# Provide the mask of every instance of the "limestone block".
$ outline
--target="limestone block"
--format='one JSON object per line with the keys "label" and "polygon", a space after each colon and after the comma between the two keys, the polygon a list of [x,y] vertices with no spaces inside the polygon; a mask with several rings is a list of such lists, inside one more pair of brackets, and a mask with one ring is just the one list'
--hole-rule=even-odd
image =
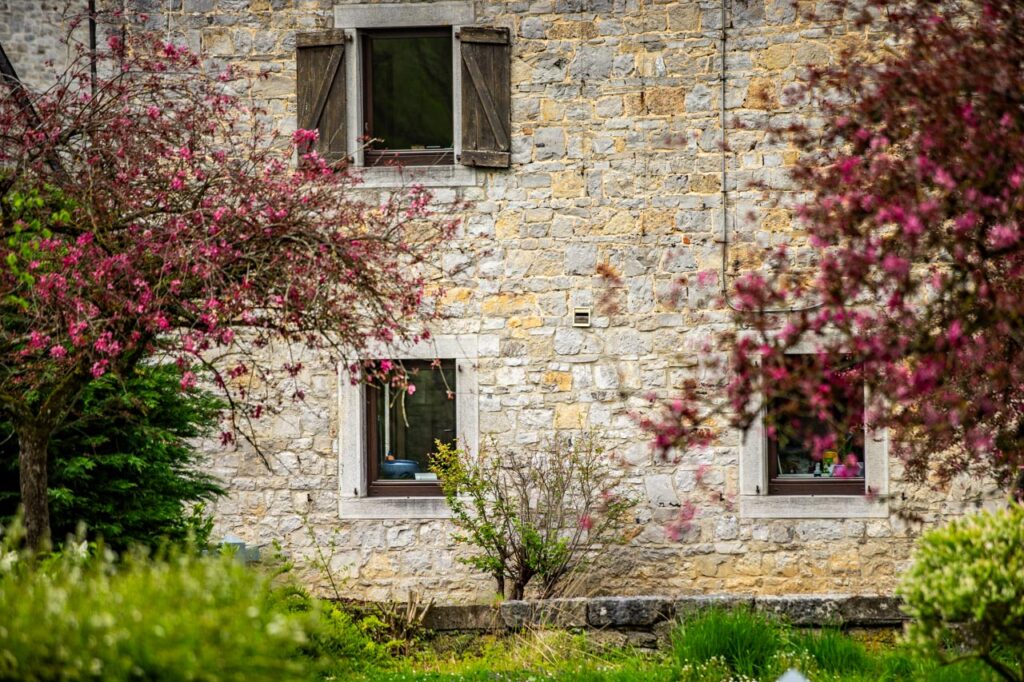
{"label": "limestone block", "polygon": [[675,614],[673,601],[666,597],[644,597],[595,598],[588,603],[587,615],[587,623],[593,627],[611,627],[622,628],[649,627],[659,622],[670,620]]}
{"label": "limestone block", "polygon": [[558,429],[581,429],[586,428],[587,424],[588,405],[579,403],[571,403],[567,404],[559,404],[555,406],[554,428]]}

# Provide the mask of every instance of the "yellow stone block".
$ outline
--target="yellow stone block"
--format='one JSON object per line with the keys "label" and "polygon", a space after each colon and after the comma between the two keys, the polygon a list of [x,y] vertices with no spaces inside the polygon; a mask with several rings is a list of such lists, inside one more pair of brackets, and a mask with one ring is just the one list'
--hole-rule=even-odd
{"label": "yellow stone block", "polygon": [[456,287],[445,291],[443,299],[445,303],[460,303],[469,301],[472,296],[473,290],[465,287]]}
{"label": "yellow stone block", "polygon": [[518,213],[504,213],[496,220],[495,227],[495,231],[497,239],[514,239],[518,238],[520,233],[521,219]]}
{"label": "yellow stone block", "polygon": [[541,118],[546,122],[551,122],[560,121],[564,118],[565,112],[565,104],[551,100],[544,100],[541,106]]}
{"label": "yellow stone block", "polygon": [[627,211],[621,211],[612,216],[611,218],[602,224],[598,222],[594,227],[593,234],[612,235],[630,234],[639,228],[638,219]]}
{"label": "yellow stone block", "polygon": [[552,195],[556,198],[574,198],[584,196],[584,179],[580,172],[573,170],[567,170],[554,173],[552,173]]}
{"label": "yellow stone block", "polygon": [[682,87],[664,87],[651,89],[646,97],[646,108],[651,115],[667,116],[684,113],[685,109],[685,103],[686,89]]}
{"label": "yellow stone block", "polygon": [[770,47],[764,50],[759,61],[762,67],[773,71],[782,70],[789,66],[792,62],[794,58],[794,51],[792,46],[787,44],[778,44]]}
{"label": "yellow stone block", "polygon": [[646,113],[645,96],[642,92],[638,93],[634,92],[623,95],[623,111],[626,116],[634,116]]}
{"label": "yellow stone block", "polygon": [[673,212],[668,210],[660,209],[646,209],[641,212],[640,221],[641,229],[645,234],[654,233],[664,233],[672,231],[675,225]]}
{"label": "yellow stone block", "polygon": [[572,387],[572,376],[570,372],[554,371],[548,371],[543,375],[542,382],[547,385],[553,385],[559,391],[569,391]]}
{"label": "yellow stone block", "polygon": [[597,29],[592,21],[559,21],[552,25],[547,33],[548,39],[566,39],[589,40],[597,35]]}
{"label": "yellow stone block", "polygon": [[589,410],[587,405],[579,403],[572,403],[568,404],[559,404],[555,406],[554,426],[558,429],[576,429],[585,427]]}
{"label": "yellow stone block", "polygon": [[720,176],[717,174],[703,174],[691,176],[690,185],[691,192],[699,194],[714,194],[719,192],[721,188]]}
{"label": "yellow stone block", "polygon": [[778,232],[790,231],[792,228],[792,216],[788,210],[779,208],[768,210],[762,222],[762,228],[767,231]]}
{"label": "yellow stone block", "polygon": [[524,317],[514,317],[509,319],[507,323],[507,327],[514,329],[520,328],[525,329],[529,329],[536,328],[543,325],[543,321],[541,318],[534,316],[528,316]]}
{"label": "yellow stone block", "polygon": [[745,107],[751,109],[771,110],[777,108],[779,104],[776,92],[775,84],[771,79],[765,78],[755,78],[750,81],[744,105]]}
{"label": "yellow stone block", "polygon": [[504,293],[488,297],[483,303],[482,308],[483,315],[500,316],[516,316],[532,313],[536,308],[536,296],[532,294],[514,294]]}

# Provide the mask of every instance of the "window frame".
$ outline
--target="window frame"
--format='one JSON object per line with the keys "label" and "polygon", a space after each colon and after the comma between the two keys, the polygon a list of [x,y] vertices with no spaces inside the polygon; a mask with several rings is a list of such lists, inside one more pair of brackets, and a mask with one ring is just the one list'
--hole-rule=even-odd
{"label": "window frame", "polygon": [[[359,47],[347,51],[345,56],[348,141],[352,166],[363,171],[363,187],[406,186],[411,180],[428,186],[466,186],[479,184],[476,168],[461,165],[458,161],[461,151],[462,110],[461,103],[462,78],[460,42],[455,35],[462,26],[475,24],[476,17],[474,4],[468,0],[445,0],[436,2],[336,5],[334,9],[334,26],[344,30],[348,44]],[[450,162],[433,165],[399,167],[367,163],[362,144],[365,106],[364,100],[362,35],[387,30],[413,30],[418,29],[446,29],[451,31],[453,80],[452,85],[453,125],[453,145]],[[392,178],[392,174],[399,171],[411,177]]]}
{"label": "window frame", "polygon": [[373,138],[373,98],[372,94],[373,72],[371,55],[372,40],[377,37],[443,37],[447,35],[452,41],[453,58],[452,99],[452,147],[434,150],[376,150],[360,144],[364,166],[371,167],[394,165],[425,166],[455,166],[455,152],[456,138],[460,137],[456,122],[455,106],[459,101],[456,96],[455,59],[459,45],[454,39],[455,27],[438,25],[406,28],[363,29],[358,31],[360,69],[358,85],[361,97],[360,119],[363,139]]}
{"label": "window frame", "polygon": [[[804,489],[796,492],[786,487],[771,493],[770,449],[765,426],[766,408],[764,396],[754,396],[757,417],[741,437],[739,457],[739,486],[740,516],[748,518],[884,518],[889,516],[889,506],[887,498],[889,491],[889,441],[887,429],[870,429],[865,423],[864,457],[865,475],[863,481],[793,481],[803,485]],[[816,344],[804,343],[791,350],[791,354],[798,355],[816,352]],[[840,492],[844,484],[857,486],[857,490]],[[871,395],[865,386],[865,404]]]}
{"label": "window frame", "polygon": [[[369,390],[380,390],[373,387],[363,386],[364,406],[364,450],[367,497],[436,497],[444,495],[439,481],[390,481],[379,478],[379,462],[375,454],[378,445],[376,428],[377,410],[377,399],[370,396]],[[455,385],[452,389],[458,397],[459,375],[458,361],[453,361]],[[427,364],[428,361],[419,359],[401,359],[400,362],[408,364]],[[455,424],[455,432],[459,433],[458,409],[456,405]]]}
{"label": "window frame", "polygon": [[[344,519],[417,519],[450,518],[450,510],[442,496],[411,494],[404,490],[396,490],[392,496],[369,495],[366,435],[365,385],[353,383],[346,363],[339,363],[337,376],[338,390],[335,450],[338,457],[338,501],[340,517]],[[486,344],[488,356],[496,354],[496,342],[492,337],[468,334],[434,336],[430,340],[414,345],[375,348],[365,354],[363,359],[389,359],[398,357],[413,360],[453,359],[457,373],[456,400],[457,437],[461,448],[473,453],[479,452],[479,400],[477,384],[477,362],[481,344]]]}
{"label": "window frame", "polygon": [[[864,432],[864,447],[860,459],[864,463],[865,475],[853,479],[835,478],[822,476],[813,478],[795,478],[787,479],[778,475],[778,440],[770,438],[765,433],[765,454],[767,470],[767,494],[772,496],[785,495],[863,495],[867,493],[867,476],[866,445],[869,434],[867,427],[862,424]],[[767,419],[769,401],[763,396],[764,407],[762,421]],[[862,395],[865,407],[868,399],[868,392],[865,385]],[[808,356],[808,353],[791,353],[790,356]]]}

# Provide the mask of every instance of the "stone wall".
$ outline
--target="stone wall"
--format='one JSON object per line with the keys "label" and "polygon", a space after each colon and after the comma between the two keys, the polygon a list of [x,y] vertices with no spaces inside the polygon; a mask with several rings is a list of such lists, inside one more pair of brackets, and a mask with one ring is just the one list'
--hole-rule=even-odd
{"label": "stone wall", "polygon": [[[733,233],[728,275],[756,266],[765,248],[795,239],[785,208],[767,208],[751,181],[785,191],[795,151],[766,138],[765,127],[805,113],[785,110],[781,92],[799,79],[806,64],[826,62],[844,46],[864,42],[865,35],[802,20],[787,0],[730,0],[726,15],[728,151],[722,151],[719,121],[721,9],[717,2],[630,0],[476,0],[477,23],[509,27],[513,37],[513,165],[509,171],[477,171],[475,184],[435,189],[438,202],[470,201],[457,250],[445,257],[447,266],[466,265],[447,288],[439,333],[474,336],[479,341],[478,382],[481,438],[501,447],[542,449],[557,435],[585,428],[621,457],[631,486],[640,497],[634,539],[613,552],[614,561],[579,587],[585,593],[626,594],[891,592],[920,526],[903,520],[909,512],[929,524],[960,513],[984,492],[967,483],[941,493],[902,484],[898,463],[890,463],[891,513],[886,518],[754,519],[741,517],[737,499],[740,434],[726,433],[712,448],[665,461],[654,456],[632,417],[649,391],[668,396],[688,377],[701,375],[702,344],[729,316],[714,303],[721,256],[723,153],[727,169],[728,219]],[[210,447],[210,470],[224,480],[232,494],[216,505],[217,530],[263,546],[279,540],[286,552],[306,560],[308,580],[326,586],[315,559],[318,545],[346,595],[367,599],[401,598],[413,587],[444,602],[488,600],[492,585],[459,563],[446,520],[347,520],[339,516],[337,380],[334,369],[307,357],[307,402],[261,424],[270,470],[252,450]],[[147,0],[154,26],[216,57],[270,71],[257,92],[286,130],[295,127],[294,32],[333,24],[333,4],[327,0]],[[7,0],[0,12],[0,38],[22,73],[30,77],[53,38],[26,28],[30,0]],[[687,499],[699,506],[693,526],[679,542],[666,538],[665,527]],[[608,284],[598,276],[599,264],[609,264],[623,279],[612,306],[600,305]],[[571,327],[573,306],[595,306],[593,328]],[[700,271],[715,273],[714,281],[679,280]]]}

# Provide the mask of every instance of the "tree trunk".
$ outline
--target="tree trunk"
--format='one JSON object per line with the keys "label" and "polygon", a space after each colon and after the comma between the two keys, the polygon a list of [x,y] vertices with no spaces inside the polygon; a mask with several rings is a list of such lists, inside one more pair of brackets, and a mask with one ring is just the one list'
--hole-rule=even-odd
{"label": "tree trunk", "polygon": [[19,425],[15,428],[19,443],[19,457],[20,489],[27,543],[28,547],[38,550],[48,549],[50,542],[50,530],[48,500],[48,447],[52,430],[33,424]]}

